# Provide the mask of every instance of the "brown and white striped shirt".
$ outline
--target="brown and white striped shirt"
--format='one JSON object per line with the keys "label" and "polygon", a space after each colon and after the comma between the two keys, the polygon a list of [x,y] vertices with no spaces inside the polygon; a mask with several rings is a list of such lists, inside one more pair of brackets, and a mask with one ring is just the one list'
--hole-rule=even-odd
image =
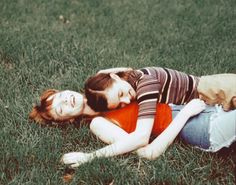
{"label": "brown and white striped shirt", "polygon": [[148,67],[139,70],[135,70],[133,75],[130,75],[128,81],[133,87],[136,91],[137,95],[137,99],[139,106],[139,118],[153,118],[156,112],[156,103],[164,103],[183,104],[188,102],[192,99],[198,97],[197,89],[198,81],[199,83],[199,78],[195,76],[185,74],[185,73],[165,68],[157,67]]}

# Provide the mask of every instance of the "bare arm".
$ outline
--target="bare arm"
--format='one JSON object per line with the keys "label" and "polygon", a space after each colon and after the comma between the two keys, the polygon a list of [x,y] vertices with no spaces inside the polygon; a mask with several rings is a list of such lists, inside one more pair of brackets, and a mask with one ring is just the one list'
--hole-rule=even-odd
{"label": "bare arm", "polygon": [[78,167],[80,164],[93,160],[94,158],[101,157],[109,157],[118,155],[130,152],[148,144],[153,125],[154,119],[150,118],[146,119],[142,119],[137,121],[137,125],[135,131],[129,134],[114,142],[114,143],[103,148],[95,151],[96,152],[88,153],[74,152],[63,155],[62,160],[64,164],[73,164],[70,166],[74,167]]}
{"label": "bare arm", "polygon": [[108,157],[126,153],[134,150],[147,144],[149,140],[152,128],[153,122],[155,120],[151,119],[140,119],[142,120],[138,120],[136,130],[132,133],[126,136],[125,136],[113,144],[96,151],[92,153],[93,156],[100,157]]}
{"label": "bare arm", "polygon": [[126,131],[121,128],[111,121],[110,121],[103,117],[96,117],[91,121],[90,125],[90,129],[92,132],[92,133],[96,135],[99,139],[108,144],[111,144],[119,140],[124,137],[129,135]]}
{"label": "bare arm", "polygon": [[119,67],[115,68],[110,68],[101,70],[96,73],[116,73],[125,71],[134,70],[132,68],[122,67]]}
{"label": "bare arm", "polygon": [[195,115],[199,113],[203,110],[205,109],[205,103],[199,99],[195,99],[188,103],[180,112],[166,129],[150,144],[136,151],[140,157],[148,158],[148,159],[152,160],[158,157],[163,153],[164,153],[167,148],[172,144],[174,140],[184,126],[187,121],[190,117]]}

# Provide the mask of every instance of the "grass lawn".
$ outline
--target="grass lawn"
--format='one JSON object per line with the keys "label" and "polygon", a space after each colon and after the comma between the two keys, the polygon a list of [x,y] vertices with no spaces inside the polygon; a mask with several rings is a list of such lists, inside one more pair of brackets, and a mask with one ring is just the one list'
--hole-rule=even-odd
{"label": "grass lawn", "polygon": [[236,72],[236,1],[232,0],[225,1],[217,0],[179,0],[175,1],[167,0],[120,0],[114,1],[105,0],[0,0],[0,140],[0,184],[34,184],[38,185],[55,184],[64,184],[62,177],[67,172],[75,173],[71,184],[103,184],[108,185],[141,184],[139,185],[170,184],[235,184],[235,167],[236,155],[230,150],[223,153],[212,154],[200,151],[177,141],[158,159],[154,161],[139,159],[136,155],[132,154],[106,159],[97,159],[90,163],[83,165],[73,172],[58,162],[63,153],[74,151],[91,151],[105,145],[89,132],[88,126],[82,125],[78,128],[71,126],[64,128],[44,128],[28,121],[28,114],[34,102],[38,101],[39,94],[47,88],[68,89],[79,91],[83,88],[83,83],[86,78],[100,69],[119,66],[129,66],[136,68],[147,66],[155,66],[168,67],[196,75],[230,72]]}

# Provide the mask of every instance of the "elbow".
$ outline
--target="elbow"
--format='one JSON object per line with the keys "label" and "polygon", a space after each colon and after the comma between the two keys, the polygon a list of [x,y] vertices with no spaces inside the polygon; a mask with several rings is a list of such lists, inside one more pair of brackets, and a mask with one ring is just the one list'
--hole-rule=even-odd
{"label": "elbow", "polygon": [[150,134],[142,133],[136,133],[136,137],[138,142],[138,147],[142,147],[147,145],[149,142]]}
{"label": "elbow", "polygon": [[101,129],[101,122],[103,121],[102,118],[103,117],[96,117],[91,120],[93,121],[91,121],[89,126],[91,131],[93,132],[91,133],[96,133],[97,131]]}

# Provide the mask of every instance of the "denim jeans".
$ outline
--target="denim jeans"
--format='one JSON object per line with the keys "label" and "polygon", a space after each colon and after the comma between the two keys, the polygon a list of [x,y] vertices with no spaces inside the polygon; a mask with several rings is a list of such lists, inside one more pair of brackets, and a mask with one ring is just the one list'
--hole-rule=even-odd
{"label": "denim jeans", "polygon": [[[181,139],[182,139],[187,143],[206,151],[216,152],[217,151],[224,147],[228,147],[230,144],[236,140],[236,110],[227,112],[224,112],[220,106],[207,106],[207,108],[199,114],[189,119],[184,127],[181,131],[179,135]],[[172,107],[172,111],[173,119],[183,107],[183,105],[174,105]]]}

